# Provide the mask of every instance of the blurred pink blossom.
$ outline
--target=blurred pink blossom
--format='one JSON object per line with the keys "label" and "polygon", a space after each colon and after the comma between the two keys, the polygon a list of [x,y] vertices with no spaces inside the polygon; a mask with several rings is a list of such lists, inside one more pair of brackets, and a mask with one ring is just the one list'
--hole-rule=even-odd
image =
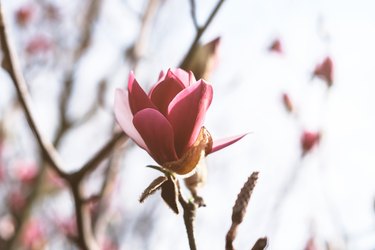
{"label": "blurred pink blossom", "polygon": [[321,137],[321,133],[319,132],[305,131],[302,133],[301,140],[301,147],[303,154],[305,154],[311,151],[314,147],[316,145],[319,143]]}
{"label": "blurred pink blossom", "polygon": [[328,56],[327,56],[322,62],[315,67],[313,74],[313,76],[317,77],[325,81],[328,87],[332,86],[333,82],[333,73],[334,67],[332,59]]}
{"label": "blurred pink blossom", "polygon": [[8,206],[12,212],[17,213],[18,213],[21,211],[22,211],[26,204],[26,197],[24,193],[19,189],[14,189],[16,190],[11,190],[8,194],[7,198],[7,202]]}
{"label": "blurred pink blossom", "polygon": [[20,181],[22,183],[29,184],[33,182],[37,176],[38,174],[38,169],[34,162],[26,161],[17,161],[14,165],[15,171],[15,175],[16,179]]}
{"label": "blurred pink blossom", "polygon": [[22,237],[22,245],[28,249],[44,249],[42,248],[45,242],[45,234],[43,230],[42,229],[42,225],[40,221],[35,219],[31,219],[27,224],[24,233]]}
{"label": "blurred pink blossom", "polygon": [[283,53],[283,47],[281,42],[280,39],[277,39],[273,40],[273,41],[269,47],[269,51],[281,54]]}
{"label": "blurred pink blossom", "polygon": [[21,7],[16,11],[15,16],[16,21],[18,25],[23,26],[25,26],[31,22],[35,15],[35,8],[34,6],[29,4]]}
{"label": "blurred pink blossom", "polygon": [[[119,124],[126,134],[142,148],[147,151],[154,160],[162,166],[178,174],[186,174],[192,171],[195,167],[201,155],[201,151],[192,153],[193,147],[200,137],[205,115],[211,103],[213,94],[212,86],[203,80],[196,80],[192,72],[187,72],[181,69],[176,69],[161,73],[158,81],[152,88],[148,95],[144,91],[140,86],[136,80],[133,73],[129,74],[128,91],[121,89],[116,90],[115,107],[115,114]],[[204,146],[205,154],[213,153],[232,144],[242,138],[245,134],[225,139],[211,142],[211,137],[206,133],[203,137],[207,140]],[[194,163],[190,158],[191,155],[194,159]],[[185,161],[186,156],[190,160]]]}
{"label": "blurred pink blossom", "polygon": [[39,54],[42,53],[46,53],[52,49],[53,45],[51,40],[45,36],[42,35],[38,35],[29,40],[26,46],[26,52],[31,55]]}

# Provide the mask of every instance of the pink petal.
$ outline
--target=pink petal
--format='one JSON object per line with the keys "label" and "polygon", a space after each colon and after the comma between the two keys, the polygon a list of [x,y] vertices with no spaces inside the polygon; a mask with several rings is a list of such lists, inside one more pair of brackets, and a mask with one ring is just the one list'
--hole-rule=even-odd
{"label": "pink petal", "polygon": [[134,126],[132,120],[133,122],[133,115],[130,109],[128,97],[128,93],[126,90],[122,89],[116,89],[115,98],[114,110],[116,119],[118,123],[124,132],[138,145],[142,148],[148,151],[148,149],[144,141]]}
{"label": "pink petal", "polygon": [[172,70],[172,71],[175,76],[187,87],[196,82],[196,80],[193,73],[191,71],[187,72],[185,70],[178,68],[174,70]]}
{"label": "pink petal", "polygon": [[212,149],[210,153],[209,154],[213,153],[222,149],[236,142],[244,137],[247,133],[240,135],[226,138],[217,140],[214,140],[213,143]]}
{"label": "pink petal", "polygon": [[148,96],[141,87],[136,80],[132,71],[129,75],[128,87],[129,95],[129,102],[132,113],[134,115],[139,111],[146,108],[156,108],[152,103]]}
{"label": "pink petal", "polygon": [[174,146],[174,134],[173,129],[171,125],[167,119],[158,111],[154,109],[150,108],[145,109],[140,111],[134,116],[133,123],[136,128],[145,142],[149,150],[150,154],[155,160],[155,161],[161,165],[164,163],[177,160],[177,157]]}
{"label": "pink petal", "polygon": [[166,78],[158,84],[151,90],[150,95],[151,100],[153,103],[158,109],[158,110],[166,116],[168,112],[168,106],[171,101],[178,93],[182,91],[185,87],[169,70],[166,77]]}
{"label": "pink petal", "polygon": [[192,145],[195,141],[203,124],[205,114],[212,101],[213,91],[211,86],[204,81],[200,80],[177,94],[168,107],[168,118],[173,128],[175,136],[175,145],[176,151],[179,156],[182,156],[186,149]]}

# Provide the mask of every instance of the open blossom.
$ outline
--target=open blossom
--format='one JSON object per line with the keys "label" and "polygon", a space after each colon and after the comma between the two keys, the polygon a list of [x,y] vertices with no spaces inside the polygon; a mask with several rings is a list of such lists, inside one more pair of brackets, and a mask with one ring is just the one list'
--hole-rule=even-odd
{"label": "open blossom", "polygon": [[212,141],[211,137],[207,130],[203,127],[204,117],[211,103],[213,95],[212,86],[203,80],[196,80],[193,74],[180,69],[176,69],[161,73],[158,81],[152,88],[147,95],[136,80],[133,73],[129,74],[128,90],[120,89],[116,90],[115,105],[115,115],[118,122],[123,130],[135,143],[148,152],[155,161],[162,166],[178,174],[186,174],[192,171],[196,166],[202,155],[206,155],[219,150],[241,139],[245,134],[225,139]]}
{"label": "open blossom", "polygon": [[325,81],[328,87],[332,86],[333,82],[333,62],[332,60],[328,55],[321,63],[316,66],[314,70],[313,75]]}

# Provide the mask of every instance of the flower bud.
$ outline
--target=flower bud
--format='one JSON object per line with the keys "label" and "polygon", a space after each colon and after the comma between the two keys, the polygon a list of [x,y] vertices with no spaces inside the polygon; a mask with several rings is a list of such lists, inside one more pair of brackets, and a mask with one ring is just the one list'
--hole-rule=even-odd
{"label": "flower bud", "polygon": [[284,106],[287,111],[287,112],[292,113],[294,109],[293,110],[293,105],[291,100],[288,94],[287,93],[283,93],[282,96],[282,101]]}
{"label": "flower bud", "polygon": [[304,131],[302,134],[301,139],[301,147],[303,154],[304,155],[312,150],[316,144],[317,145],[319,142],[321,137],[321,133],[319,132]]}
{"label": "flower bud", "polygon": [[271,53],[272,52],[276,53],[281,54],[283,53],[283,49],[281,41],[279,39],[275,39],[271,44],[268,49]]}
{"label": "flower bud", "polygon": [[189,61],[184,63],[183,69],[187,71],[192,71],[196,78],[201,79],[209,79],[213,71],[216,67],[218,63],[218,54],[220,42],[220,37],[219,37],[203,45],[198,45],[197,49]]}
{"label": "flower bud", "polygon": [[331,87],[333,83],[333,63],[332,59],[328,56],[322,62],[315,67],[313,74],[313,76],[317,77],[325,81],[328,87]]}

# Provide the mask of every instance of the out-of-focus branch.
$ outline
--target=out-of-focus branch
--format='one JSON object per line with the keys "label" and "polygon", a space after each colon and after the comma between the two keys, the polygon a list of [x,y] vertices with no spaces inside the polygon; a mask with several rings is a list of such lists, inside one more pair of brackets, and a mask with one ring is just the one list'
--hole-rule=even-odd
{"label": "out-of-focus branch", "polygon": [[77,245],[83,250],[99,250],[99,247],[95,239],[92,228],[91,221],[91,217],[89,208],[89,204],[84,200],[84,196],[81,181],[78,177],[78,179],[74,178],[70,178],[69,181],[74,200],[76,216],[77,224],[78,236],[80,236],[76,238]]}
{"label": "out-of-focus branch", "polygon": [[200,27],[198,23],[196,12],[196,5],[195,0],[190,0],[191,10],[191,14],[193,23],[197,31],[198,31]]}
{"label": "out-of-focus branch", "polygon": [[150,24],[151,24],[154,17],[156,16],[159,4],[164,0],[149,0],[146,8],[144,13],[142,17],[140,30],[137,38],[133,45],[128,49],[126,55],[128,56],[131,63],[131,67],[134,71],[137,66],[144,52],[146,44],[147,38],[150,28]]}
{"label": "out-of-focus branch", "polygon": [[125,142],[128,138],[128,136],[122,131],[115,133],[111,139],[85,164],[76,172],[72,175],[77,175],[80,180],[95,169],[104,159],[108,157],[108,155],[112,152],[116,145],[118,145],[121,143]]}
{"label": "out-of-focus branch", "polygon": [[226,244],[225,249],[228,250],[234,250],[233,243],[237,233],[238,226],[241,224],[246,213],[246,210],[249,202],[258,177],[258,172],[253,172],[246,182],[245,183],[237,197],[235,204],[233,207],[232,218],[232,223],[230,228],[226,236]]}
{"label": "out-of-focus branch", "polygon": [[225,0],[219,0],[209,16],[203,26],[198,27],[195,37],[188,51],[181,64],[180,63],[180,68],[186,68],[186,67],[189,63],[194,55],[195,51],[199,44],[200,39],[213,20],[216,15],[220,9]]}
{"label": "out-of-focus branch", "polygon": [[3,13],[2,3],[0,1],[0,23],[1,47],[4,54],[3,63],[4,69],[8,71],[16,89],[19,100],[23,108],[30,127],[32,130],[35,136],[43,154],[49,163],[52,168],[56,171],[56,173],[62,177],[66,177],[66,173],[61,168],[62,164],[60,159],[55,148],[44,136],[39,129],[35,121],[33,112],[31,108],[31,98],[28,92],[27,87],[16,58],[15,51],[11,44],[7,35],[7,29],[5,23],[5,19]]}
{"label": "out-of-focus branch", "polygon": [[81,41],[75,50],[73,54],[72,66],[67,70],[65,78],[63,85],[63,89],[60,96],[59,107],[60,121],[59,126],[57,129],[56,136],[54,142],[60,140],[67,130],[68,130],[73,126],[73,122],[67,117],[67,113],[69,101],[72,93],[74,80],[74,72],[76,67],[79,60],[89,47],[92,41],[93,29],[96,20],[99,14],[100,8],[102,4],[102,0],[93,0],[89,5],[85,17],[83,18],[82,33]]}

